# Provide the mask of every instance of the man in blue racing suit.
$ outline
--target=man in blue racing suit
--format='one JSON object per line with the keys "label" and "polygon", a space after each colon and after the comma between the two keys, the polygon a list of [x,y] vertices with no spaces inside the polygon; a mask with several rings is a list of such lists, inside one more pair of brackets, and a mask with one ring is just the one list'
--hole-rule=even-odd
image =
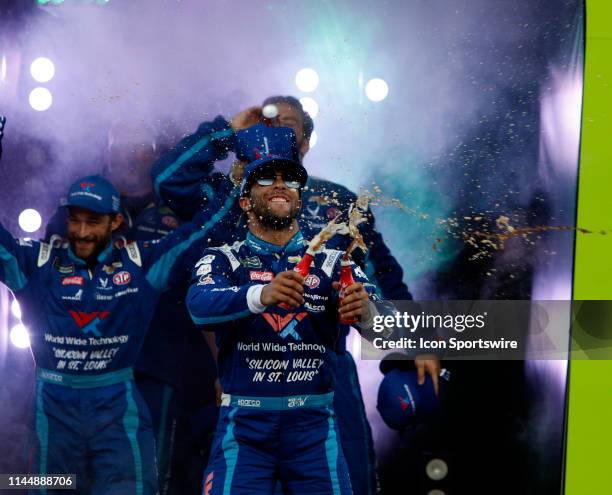
{"label": "man in blue racing suit", "polygon": [[[134,369],[136,385],[150,412],[154,432],[160,495],[180,495],[199,492],[201,472],[206,465],[212,428],[216,420],[214,384],[216,377],[215,364],[203,336],[195,329],[184,304],[190,272],[187,272],[184,284],[173,287],[161,295]],[[129,241],[150,241],[162,238],[178,227],[182,222],[170,209],[156,201],[150,175],[151,164],[158,158],[159,144],[152,129],[139,120],[124,119],[114,122],[109,131],[104,176],[118,186],[124,223],[113,234],[113,238],[123,237]],[[47,226],[45,239],[57,234],[66,237],[67,208],[59,207]]]}
{"label": "man in blue racing suit", "polygon": [[[220,241],[230,243],[245,232],[244,226],[239,222],[242,212],[238,204],[238,191],[244,163],[236,162],[229,177],[213,169],[213,161],[226,158],[228,152],[237,149],[238,159],[243,158],[235,133],[263,120],[262,107],[252,107],[238,114],[229,122],[222,117],[201,124],[195,133],[186,137],[173,149],[163,155],[152,169],[155,191],[178,214],[188,218],[200,209],[216,214]],[[338,418],[341,441],[346,457],[354,493],[358,495],[374,494],[377,488],[372,437],[363,402],[355,362],[346,348],[346,336],[350,327],[344,327],[338,346],[338,369],[334,407]],[[360,230],[369,249],[366,257],[356,256],[355,261],[379,289],[385,299],[407,300],[413,298],[402,280],[403,271],[376,230],[372,213],[368,210],[368,221],[360,225]],[[302,198],[304,204],[298,222],[305,237],[311,239],[331,219],[341,212],[346,213],[350,204],[356,200],[356,195],[343,186],[320,178],[309,177]],[[270,123],[293,129],[296,135],[300,161],[309,150],[309,138],[313,131],[313,122],[296,98],[279,96],[266,99],[264,105],[275,104],[279,115]],[[439,365],[437,359],[425,360],[418,359],[417,366],[423,377],[425,369],[437,380]],[[333,238],[329,246],[343,250],[348,247],[349,238]]]}
{"label": "man in blue racing suit", "polygon": [[[153,436],[150,417],[134,384],[132,368],[137,358],[160,293],[182,278],[182,256],[190,249],[201,249],[207,230],[206,225],[186,224],[159,241],[126,243],[122,248],[112,244],[111,235],[123,221],[119,212],[119,194],[109,182],[98,176],[88,176],[77,181],[70,187],[67,199],[68,217],[67,224],[69,243],[56,239],[49,243],[15,239],[0,225],[0,280],[13,291],[22,308],[24,323],[29,331],[32,351],[37,369],[35,425],[36,447],[31,472],[41,474],[76,474],[77,493],[116,495],[157,493]],[[199,215],[194,221],[204,219]]]}
{"label": "man in blue racing suit", "polygon": [[300,194],[308,175],[298,160],[294,134],[290,129],[261,127],[249,136],[251,156],[242,181],[239,204],[247,217],[249,231],[245,240],[206,250],[194,270],[194,280],[187,297],[188,308],[196,324],[210,325],[217,335],[219,376],[224,391],[219,423],[204,481],[204,494],[273,493],[277,481],[285,494],[343,494],[352,492],[342,449],[339,444],[333,402],[337,342],[340,336],[339,319],[362,318],[366,323],[371,313],[368,293],[362,284],[368,280],[354,272],[356,282],[348,287],[343,298],[338,302],[338,286],[342,251],[324,248],[315,254],[308,276],[304,277],[293,270],[307,249],[296,219],[301,207]]}

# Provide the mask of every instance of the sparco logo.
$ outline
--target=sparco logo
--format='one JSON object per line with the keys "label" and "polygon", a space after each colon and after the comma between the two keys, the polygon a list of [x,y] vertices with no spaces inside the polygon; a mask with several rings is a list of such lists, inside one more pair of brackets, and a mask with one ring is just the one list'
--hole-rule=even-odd
{"label": "sparco logo", "polygon": [[261,407],[261,402],[260,400],[250,399],[238,399],[237,404],[239,405],[237,406],[250,407]]}
{"label": "sparco logo", "polygon": [[131,278],[131,276],[129,272],[125,271],[121,271],[113,276],[113,283],[117,285],[124,285],[130,282]]}

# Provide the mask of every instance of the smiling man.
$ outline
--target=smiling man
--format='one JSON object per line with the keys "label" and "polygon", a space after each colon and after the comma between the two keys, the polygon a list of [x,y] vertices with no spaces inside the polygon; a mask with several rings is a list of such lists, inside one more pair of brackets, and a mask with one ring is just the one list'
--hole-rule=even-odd
{"label": "smiling man", "polygon": [[[21,305],[24,323],[28,329],[36,366],[35,435],[32,472],[39,474],[76,474],[76,493],[99,495],[144,495],[157,493],[154,445],[150,416],[133,381],[133,368],[161,292],[181,281],[183,256],[189,248],[201,252],[207,231],[203,215],[193,220],[200,222],[182,226],[161,240],[113,245],[111,235],[122,223],[119,195],[113,185],[100,176],[88,176],[76,181],[69,189],[66,202],[68,242],[64,243],[58,236],[49,243],[15,239],[0,225],[0,280],[10,288]],[[41,493],[56,491],[49,487]]]}
{"label": "smiling man", "polygon": [[345,459],[339,441],[333,406],[333,394],[337,356],[335,347],[341,333],[339,319],[360,318],[357,328],[371,321],[369,295],[363,284],[368,281],[357,272],[352,275],[358,282],[349,286],[343,299],[337,300],[342,251],[322,248],[315,256],[306,278],[293,270],[307,249],[296,219],[301,207],[300,193],[307,181],[307,172],[298,161],[294,132],[285,128],[270,128],[260,125],[250,129],[243,147],[248,158],[240,189],[239,206],[248,219],[247,237],[232,244],[206,250],[194,270],[193,281],[186,302],[195,322],[215,332],[219,348],[218,367],[223,390],[221,413],[210,461],[204,476],[204,494],[272,494],[279,483],[284,494],[352,494]]}

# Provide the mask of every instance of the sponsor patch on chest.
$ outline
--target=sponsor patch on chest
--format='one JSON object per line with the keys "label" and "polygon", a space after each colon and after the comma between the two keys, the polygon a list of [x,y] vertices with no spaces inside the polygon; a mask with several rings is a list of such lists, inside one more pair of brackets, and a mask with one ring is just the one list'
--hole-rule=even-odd
{"label": "sponsor patch on chest", "polygon": [[80,285],[80,286],[84,285],[84,277],[80,276],[70,276],[68,277],[64,277],[62,280],[62,284],[63,286],[72,285]]}
{"label": "sponsor patch on chest", "polygon": [[131,276],[129,272],[125,271],[120,271],[122,272],[119,272],[113,276],[113,283],[116,285],[124,285],[128,284],[131,280]]}
{"label": "sponsor patch on chest", "polygon": [[255,271],[251,270],[249,276],[250,276],[250,280],[255,281],[270,282],[274,278],[274,274],[272,272],[266,271]]}

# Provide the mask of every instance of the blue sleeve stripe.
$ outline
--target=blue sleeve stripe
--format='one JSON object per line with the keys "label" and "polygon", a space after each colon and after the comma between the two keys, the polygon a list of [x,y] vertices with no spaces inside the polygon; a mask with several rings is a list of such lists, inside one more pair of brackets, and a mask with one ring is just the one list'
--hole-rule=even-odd
{"label": "blue sleeve stripe", "polygon": [[155,181],[154,186],[155,192],[158,197],[160,196],[159,190],[161,183],[176,172],[183,164],[206,146],[207,146],[210,141],[214,139],[221,139],[230,136],[234,132],[231,128],[209,134],[205,136],[185,152],[179,156],[177,160],[167,167],[163,172],[159,174]]}
{"label": "blue sleeve stripe", "polygon": [[201,229],[195,232],[186,240],[178,244],[163,255],[156,261],[148,272],[146,276],[147,281],[157,290],[165,290],[167,286],[169,275],[178,257],[196,241],[206,235],[208,231],[226,215],[233,205],[239,189],[234,187],[223,205],[216,214],[211,217],[209,221],[204,224]]}
{"label": "blue sleeve stripe", "polygon": [[227,315],[212,317],[200,317],[194,316],[190,311],[190,315],[195,324],[200,325],[220,323],[242,318],[249,316],[254,315],[250,310],[241,312]]}
{"label": "blue sleeve stripe", "polygon": [[11,290],[18,291],[24,288],[27,283],[27,279],[19,267],[17,258],[4,247],[0,245],[0,262],[2,263],[4,270],[4,282]]}

